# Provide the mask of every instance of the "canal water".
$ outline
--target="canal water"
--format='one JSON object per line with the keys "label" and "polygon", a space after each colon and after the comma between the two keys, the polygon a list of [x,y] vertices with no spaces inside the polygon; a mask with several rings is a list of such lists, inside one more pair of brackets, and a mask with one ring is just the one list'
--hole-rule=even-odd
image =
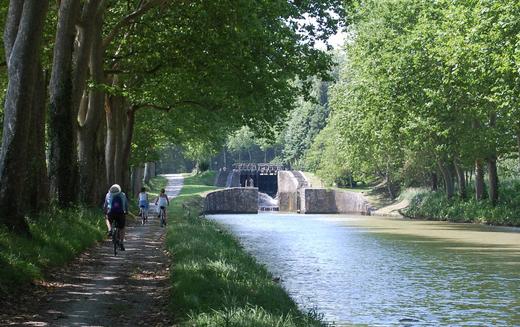
{"label": "canal water", "polygon": [[342,325],[390,326],[394,325],[415,326],[520,326],[520,230],[512,228],[494,228],[485,226],[362,216],[336,215],[306,215],[266,213],[255,215],[214,215],[208,217],[224,225],[238,238],[245,249],[265,265],[275,277],[279,277],[283,286],[304,310],[317,310],[327,321]]}

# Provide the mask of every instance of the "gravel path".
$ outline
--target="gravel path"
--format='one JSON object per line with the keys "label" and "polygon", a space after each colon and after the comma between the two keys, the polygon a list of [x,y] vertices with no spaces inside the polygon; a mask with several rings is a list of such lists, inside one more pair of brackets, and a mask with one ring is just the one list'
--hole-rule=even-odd
{"label": "gravel path", "polygon": [[[53,273],[49,281],[40,286],[35,288],[34,295],[21,300],[19,311],[6,316],[0,316],[0,325],[49,326],[172,326],[173,317],[168,315],[169,269],[170,264],[164,242],[166,229],[160,227],[156,216],[151,215],[147,224],[143,226],[137,223],[130,224],[127,228],[125,245],[126,251],[113,256],[111,243],[108,239],[79,257],[65,269]],[[165,175],[168,179],[167,193],[169,197],[176,197],[182,188],[183,180],[182,175]],[[152,204],[151,212],[155,211]]]}

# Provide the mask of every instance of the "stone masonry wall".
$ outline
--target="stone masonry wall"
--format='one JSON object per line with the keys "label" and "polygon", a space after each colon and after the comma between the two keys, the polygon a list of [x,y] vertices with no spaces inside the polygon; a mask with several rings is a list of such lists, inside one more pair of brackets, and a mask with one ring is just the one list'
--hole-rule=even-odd
{"label": "stone masonry wall", "polygon": [[277,176],[278,180],[278,191],[279,211],[284,212],[295,212],[299,210],[298,201],[298,182],[294,176],[291,171],[279,171]]}
{"label": "stone masonry wall", "polygon": [[307,188],[301,190],[301,213],[312,214],[323,213],[327,214],[340,213],[359,213],[366,214],[370,212],[370,206],[366,200],[361,194],[353,192],[332,190],[317,188]]}
{"label": "stone masonry wall", "polygon": [[326,189],[315,189],[308,188],[300,190],[302,207],[301,209],[301,213],[311,214],[326,213],[337,213],[338,211],[336,206],[335,195],[335,191]]}
{"label": "stone masonry wall", "polygon": [[230,189],[218,190],[207,194],[204,203],[204,212],[208,214],[227,213],[252,213],[254,214],[258,213],[258,188],[228,188]]}

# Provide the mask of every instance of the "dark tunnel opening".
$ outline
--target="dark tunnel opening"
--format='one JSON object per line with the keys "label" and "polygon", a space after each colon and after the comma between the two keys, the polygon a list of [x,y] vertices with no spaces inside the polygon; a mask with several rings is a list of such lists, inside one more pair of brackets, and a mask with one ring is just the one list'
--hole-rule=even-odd
{"label": "dark tunnel opening", "polygon": [[[259,192],[265,193],[274,198],[276,195],[278,190],[277,179],[277,173],[269,173],[271,174],[265,173],[242,173],[240,177],[240,183],[241,187],[245,187],[249,186],[258,187]],[[252,179],[252,185],[250,184]]]}

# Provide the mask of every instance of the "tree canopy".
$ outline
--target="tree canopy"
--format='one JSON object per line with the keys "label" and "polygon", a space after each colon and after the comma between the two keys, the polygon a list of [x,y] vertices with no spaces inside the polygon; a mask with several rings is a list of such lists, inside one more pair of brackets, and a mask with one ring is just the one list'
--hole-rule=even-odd
{"label": "tree canopy", "polygon": [[[23,46],[32,49],[9,70],[14,57],[7,53],[5,68],[0,73],[0,86],[12,85],[18,70],[28,73],[17,92],[7,93],[6,103],[15,103],[20,99],[34,102],[31,109],[16,106],[4,111],[4,126],[15,121],[14,116],[21,117],[35,130],[47,130],[35,138],[27,135],[25,126],[11,124],[2,141],[2,160],[0,174],[5,182],[13,177],[20,183],[0,190],[1,221],[8,226],[22,228],[24,212],[14,212],[1,204],[11,201],[9,194],[21,194],[29,187],[30,166],[13,163],[25,161],[25,154],[40,153],[36,164],[40,172],[48,169],[51,185],[40,185],[63,206],[79,201],[95,205],[108,185],[117,182],[129,189],[131,173],[145,162],[158,158],[158,151],[167,144],[181,145],[193,158],[216,152],[225,141],[227,134],[245,124],[259,134],[284,120],[299,95],[308,93],[307,85],[313,76],[327,78],[332,61],[330,55],[314,47],[317,41],[325,41],[336,32],[342,21],[343,9],[341,0],[311,1],[278,1],[263,2],[244,0],[238,2],[208,1],[135,0],[126,1],[105,0],[64,0],[57,3],[40,2],[43,21],[33,21],[30,15],[37,15],[32,2],[11,0],[0,5],[0,13],[5,30],[3,51],[14,45],[15,53]],[[18,31],[26,32],[40,42],[28,43]],[[48,103],[48,117],[44,118],[45,111],[41,103]],[[50,148],[48,166],[43,152]],[[22,93],[34,89],[44,93]],[[38,101],[35,96],[49,93]],[[303,83],[294,84],[297,78]]]}

